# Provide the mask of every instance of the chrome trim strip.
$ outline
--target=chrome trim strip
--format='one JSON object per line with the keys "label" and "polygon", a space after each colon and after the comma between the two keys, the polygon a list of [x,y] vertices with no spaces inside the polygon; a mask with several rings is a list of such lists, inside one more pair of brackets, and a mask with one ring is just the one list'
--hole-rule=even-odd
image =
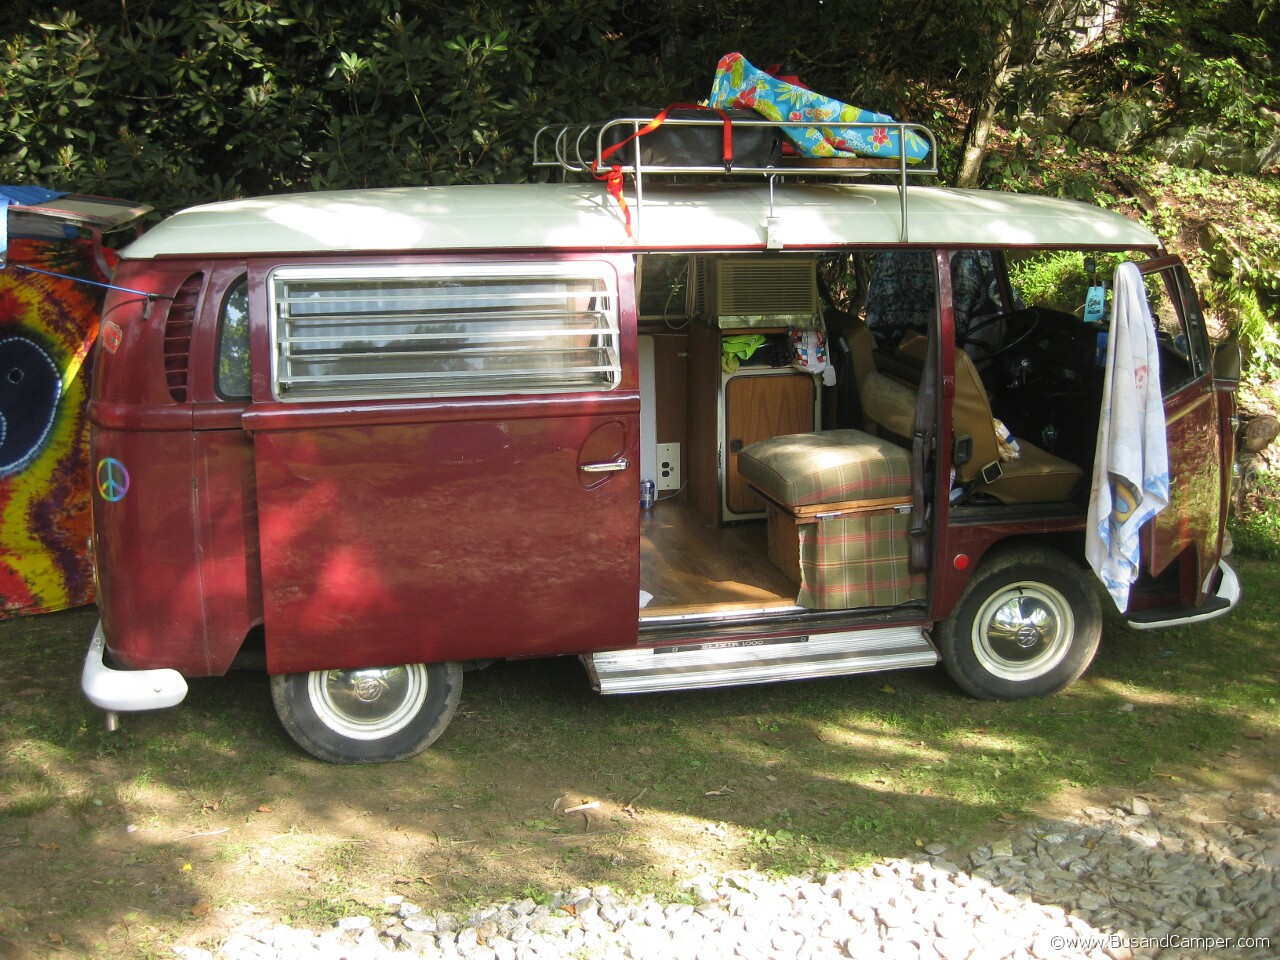
{"label": "chrome trim strip", "polygon": [[921,628],[916,626],[738,641],[705,642],[599,652],[583,658],[596,689],[603,694],[616,694],[704,688],[833,676],[936,664],[938,655]]}
{"label": "chrome trim strip", "polygon": [[807,608],[792,604],[741,609],[723,613],[709,614],[705,611],[677,614],[669,614],[647,617],[641,609],[641,626],[646,627],[665,624],[676,624],[699,621],[705,621],[710,625],[718,625],[739,620],[748,620],[754,617],[792,615],[812,612]]}

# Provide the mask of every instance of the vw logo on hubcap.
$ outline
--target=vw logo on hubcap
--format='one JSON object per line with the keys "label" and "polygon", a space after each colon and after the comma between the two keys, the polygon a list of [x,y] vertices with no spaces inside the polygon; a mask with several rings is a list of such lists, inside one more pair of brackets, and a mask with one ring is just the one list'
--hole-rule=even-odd
{"label": "vw logo on hubcap", "polygon": [[1018,630],[1015,636],[1017,644],[1024,649],[1028,649],[1037,644],[1041,639],[1041,633],[1039,629],[1031,625],[1022,625]]}
{"label": "vw logo on hubcap", "polygon": [[354,687],[354,692],[358,699],[367,703],[375,702],[386,692],[387,684],[381,677],[362,676],[357,681]]}

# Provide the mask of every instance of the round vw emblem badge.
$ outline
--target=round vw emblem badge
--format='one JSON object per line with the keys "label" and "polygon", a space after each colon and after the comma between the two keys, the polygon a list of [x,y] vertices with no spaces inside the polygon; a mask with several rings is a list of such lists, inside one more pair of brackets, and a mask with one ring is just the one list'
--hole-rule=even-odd
{"label": "round vw emblem badge", "polygon": [[121,461],[115,458],[107,457],[99,462],[96,472],[96,484],[98,492],[103,499],[108,502],[118,502],[127,494],[130,483],[129,473]]}
{"label": "round vw emblem badge", "polygon": [[366,703],[371,703],[376,701],[386,692],[387,684],[381,677],[369,676],[362,676],[356,682],[354,691],[358,699]]}
{"label": "round vw emblem badge", "polygon": [[1033,626],[1029,625],[1022,625],[1018,630],[1015,636],[1017,644],[1026,650],[1035,645],[1041,638],[1040,630]]}

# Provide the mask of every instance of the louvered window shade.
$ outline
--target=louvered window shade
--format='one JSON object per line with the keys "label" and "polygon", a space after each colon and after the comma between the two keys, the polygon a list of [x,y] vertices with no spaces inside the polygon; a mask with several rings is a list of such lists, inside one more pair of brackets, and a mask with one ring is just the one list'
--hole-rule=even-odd
{"label": "louvered window shade", "polygon": [[272,367],[276,394],[280,399],[414,397],[565,392],[612,389],[621,379],[616,278],[604,264],[512,264],[480,267],[280,268],[271,275],[271,312],[276,350]]}

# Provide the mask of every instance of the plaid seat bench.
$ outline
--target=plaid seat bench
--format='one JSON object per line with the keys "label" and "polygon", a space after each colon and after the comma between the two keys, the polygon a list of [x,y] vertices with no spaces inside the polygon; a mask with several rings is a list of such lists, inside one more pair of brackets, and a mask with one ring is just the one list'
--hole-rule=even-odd
{"label": "plaid seat bench", "polygon": [[738,456],[738,470],[767,505],[769,558],[799,584],[798,604],[815,610],[891,606],[924,597],[924,577],[909,570],[910,461],[908,451],[898,445],[854,429],[772,437],[744,448]]}

